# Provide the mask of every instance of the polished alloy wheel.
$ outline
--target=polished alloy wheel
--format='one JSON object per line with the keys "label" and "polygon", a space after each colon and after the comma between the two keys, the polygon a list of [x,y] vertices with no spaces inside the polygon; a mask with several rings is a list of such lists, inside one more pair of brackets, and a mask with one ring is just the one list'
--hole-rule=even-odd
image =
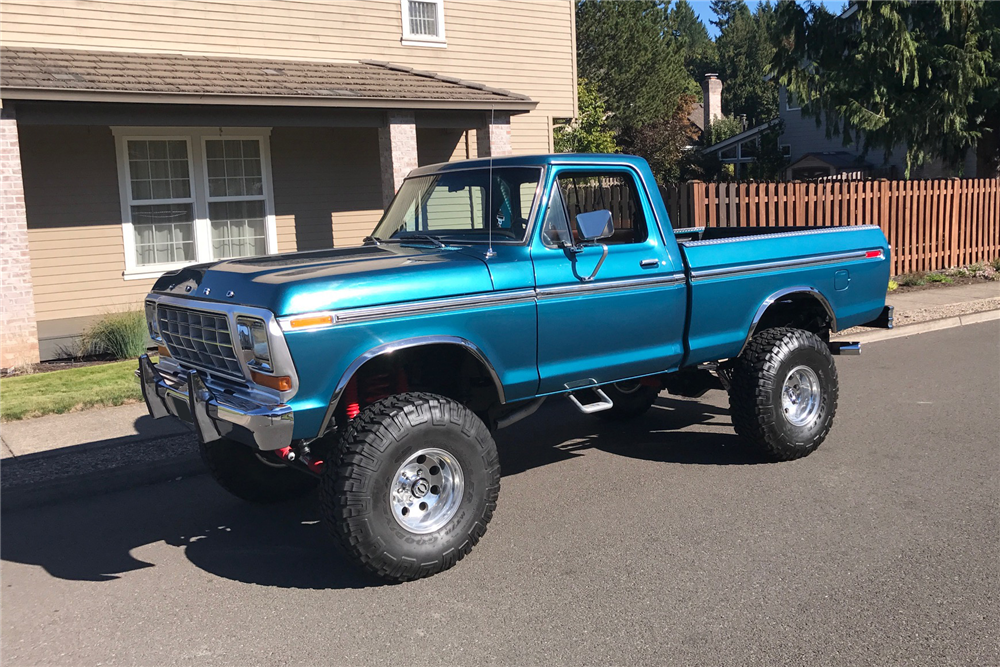
{"label": "polished alloy wheel", "polygon": [[465,485],[462,469],[457,460],[446,451],[434,447],[416,451],[398,469],[389,490],[392,513],[399,525],[412,533],[421,534],[431,533],[445,526],[456,514],[462,501]]}
{"label": "polished alloy wheel", "polygon": [[801,365],[792,369],[787,376],[782,389],[781,402],[783,411],[788,422],[795,426],[806,426],[815,420],[820,411],[821,395],[819,379],[815,371],[807,366]]}

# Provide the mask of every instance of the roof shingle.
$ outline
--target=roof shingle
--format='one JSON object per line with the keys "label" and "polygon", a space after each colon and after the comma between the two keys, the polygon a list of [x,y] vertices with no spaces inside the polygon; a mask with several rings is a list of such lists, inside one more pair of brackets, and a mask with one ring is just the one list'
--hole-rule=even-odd
{"label": "roof shingle", "polygon": [[0,52],[0,84],[4,97],[96,100],[106,97],[177,96],[179,102],[195,96],[199,103],[232,103],[232,98],[260,98],[271,103],[346,106],[491,109],[530,110],[536,104],[527,96],[469,81],[379,61],[346,62],[286,61],[128,52],[103,52],[11,47],[1,47]]}

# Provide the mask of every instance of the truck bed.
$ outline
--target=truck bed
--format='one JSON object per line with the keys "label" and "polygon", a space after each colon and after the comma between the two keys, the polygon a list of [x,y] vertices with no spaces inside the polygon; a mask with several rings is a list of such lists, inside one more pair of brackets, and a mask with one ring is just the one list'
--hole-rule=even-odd
{"label": "truck bed", "polygon": [[889,249],[880,228],[872,226],[845,227],[719,228],[675,230],[689,280],[688,365],[738,355],[762,310],[785,294],[797,291],[812,294],[829,312],[833,331],[866,323],[878,317],[883,307],[890,266]]}

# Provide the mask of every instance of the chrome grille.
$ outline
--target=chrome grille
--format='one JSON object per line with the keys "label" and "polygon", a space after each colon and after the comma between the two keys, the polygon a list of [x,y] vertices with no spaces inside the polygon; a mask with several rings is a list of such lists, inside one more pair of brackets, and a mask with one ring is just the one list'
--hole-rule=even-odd
{"label": "chrome grille", "polygon": [[243,372],[233,342],[226,315],[161,305],[157,309],[160,333],[172,357],[182,364],[188,364],[197,368],[243,379]]}

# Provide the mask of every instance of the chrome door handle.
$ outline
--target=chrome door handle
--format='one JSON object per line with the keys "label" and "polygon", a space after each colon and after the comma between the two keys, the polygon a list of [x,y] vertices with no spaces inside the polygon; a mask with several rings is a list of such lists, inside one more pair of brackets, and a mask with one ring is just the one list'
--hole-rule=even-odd
{"label": "chrome door handle", "polygon": [[659,264],[659,260],[655,259],[644,259],[640,261],[640,268],[651,268],[655,267]]}

